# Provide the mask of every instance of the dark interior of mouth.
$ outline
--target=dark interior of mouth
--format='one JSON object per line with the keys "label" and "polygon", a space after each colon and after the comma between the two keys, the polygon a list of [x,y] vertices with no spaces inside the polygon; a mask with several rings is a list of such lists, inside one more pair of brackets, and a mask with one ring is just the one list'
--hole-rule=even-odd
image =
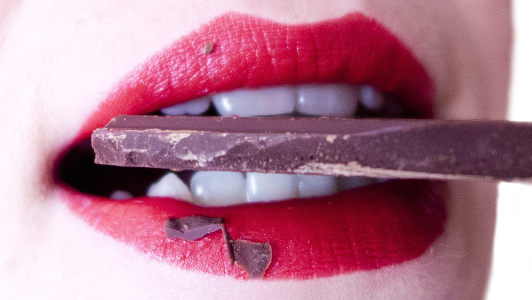
{"label": "dark interior of mouth", "polygon": [[[90,143],[90,138],[87,138],[69,149],[59,163],[56,173],[58,180],[82,193],[96,196],[109,197],[114,191],[121,190],[129,192],[134,197],[144,196],[149,186],[162,176],[168,172],[168,170],[162,169],[138,168],[130,167],[121,167],[106,165],[99,165],[94,163],[94,153]],[[387,103],[381,110],[377,111],[370,110],[365,108],[361,105],[358,106],[354,118],[402,118],[406,117],[413,118],[420,116],[414,113],[406,111],[395,101],[387,101]],[[187,185],[194,171],[182,171],[177,174]],[[210,108],[202,115],[209,116],[216,116],[218,115],[211,102]],[[156,115],[161,115],[160,111],[150,113]],[[304,117],[300,115],[293,115],[297,117]]]}

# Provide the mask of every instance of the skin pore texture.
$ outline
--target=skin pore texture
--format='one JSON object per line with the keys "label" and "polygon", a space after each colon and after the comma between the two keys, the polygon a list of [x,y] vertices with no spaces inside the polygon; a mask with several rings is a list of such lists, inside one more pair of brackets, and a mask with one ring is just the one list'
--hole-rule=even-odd
{"label": "skin pore texture", "polygon": [[445,231],[422,256],[404,263],[370,271],[363,271],[309,280],[245,281],[182,270],[138,252],[89,226],[70,211],[60,198],[59,187],[53,182],[52,165],[59,153],[76,135],[87,119],[113,90],[120,79],[155,53],[216,17],[231,11],[248,14],[286,24],[304,24],[342,17],[348,13],[359,12],[378,21],[403,42],[430,74],[435,85],[436,116],[440,118],[504,118],[506,106],[511,35],[509,1],[428,1],[414,0],[388,1],[381,0],[365,1],[135,1],[31,1],[0,1],[0,25],[0,118],[4,132],[0,136],[1,151],[0,196],[0,290],[5,291],[6,298],[133,299],[225,299],[383,299],[482,299],[489,272],[495,213],[496,188],[493,182],[453,182],[450,186],[453,195],[448,204],[448,218]]}

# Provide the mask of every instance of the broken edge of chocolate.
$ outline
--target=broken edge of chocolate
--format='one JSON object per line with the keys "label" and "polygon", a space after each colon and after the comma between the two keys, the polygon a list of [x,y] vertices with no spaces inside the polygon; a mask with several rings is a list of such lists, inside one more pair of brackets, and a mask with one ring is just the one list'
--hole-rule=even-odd
{"label": "broken edge of chocolate", "polygon": [[233,253],[233,249],[231,243],[233,241],[231,237],[227,231],[225,224],[222,224],[222,230],[224,239],[228,254],[230,264],[233,265],[235,262],[234,254]]}
{"label": "broken edge of chocolate", "polygon": [[233,240],[223,225],[222,226],[222,230],[224,234],[224,238],[227,248],[229,257],[231,264],[236,264],[244,270],[252,278],[260,278],[264,275],[272,260],[272,249],[270,243],[259,243],[243,240]]}
{"label": "broken edge of chocolate", "polygon": [[222,229],[223,219],[203,216],[186,216],[188,217],[179,218],[171,217],[167,219],[164,228],[166,236],[171,239],[181,239],[191,241],[201,238],[208,234]]}

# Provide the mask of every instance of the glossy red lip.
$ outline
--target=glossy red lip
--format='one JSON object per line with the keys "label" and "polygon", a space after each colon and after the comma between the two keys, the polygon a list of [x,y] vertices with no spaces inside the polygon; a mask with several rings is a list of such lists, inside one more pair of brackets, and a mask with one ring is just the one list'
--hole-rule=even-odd
{"label": "glossy red lip", "polygon": [[[244,205],[224,208],[202,208],[170,199],[139,198],[122,202],[83,194],[63,185],[64,197],[71,210],[97,229],[144,252],[182,268],[239,278],[248,277],[239,267],[229,265],[221,233],[214,233],[198,241],[190,242],[165,239],[163,228],[165,220],[171,216],[179,217],[196,214],[225,218],[227,230],[233,237],[272,244],[274,258],[264,278],[294,278],[303,279],[334,275],[352,271],[375,269],[415,258],[422,254],[443,231],[446,217],[443,201],[445,196],[440,183],[424,181],[395,181],[312,200],[299,199],[269,204]],[[280,24],[250,16],[232,13],[222,16],[179,40],[169,48],[159,53],[120,82],[119,88],[107,98],[85,124],[74,143],[86,138],[96,128],[104,125],[117,114],[141,114],[207,94],[244,87],[315,82],[343,82],[353,84],[369,84],[397,99],[413,115],[429,115],[431,111],[432,84],[423,68],[402,44],[375,21],[356,13],[342,18],[313,24],[292,26]],[[202,51],[208,42],[214,43],[213,51],[207,54]]]}

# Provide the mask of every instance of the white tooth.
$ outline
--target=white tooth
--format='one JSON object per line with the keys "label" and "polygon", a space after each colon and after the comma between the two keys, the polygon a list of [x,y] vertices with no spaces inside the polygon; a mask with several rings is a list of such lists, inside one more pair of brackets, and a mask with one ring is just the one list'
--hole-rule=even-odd
{"label": "white tooth", "polygon": [[169,197],[187,201],[192,202],[192,197],[186,185],[174,172],[169,172],[154,183],[150,185],[147,191],[147,196],[154,197]]}
{"label": "white tooth", "polygon": [[299,113],[307,115],[321,116],[349,117],[353,115],[356,109],[358,95],[357,94],[357,88],[344,84],[317,84],[315,85],[302,85],[298,87],[297,107],[296,109]]}
{"label": "white tooth", "polygon": [[264,202],[287,199],[296,198],[299,196],[297,175],[277,174],[251,173],[246,173],[247,193],[247,198],[248,202]]}
{"label": "white tooth", "polygon": [[297,175],[299,188],[300,197],[315,197],[329,195],[333,194],[337,192],[337,188],[336,177],[330,176],[299,175]]}
{"label": "white tooth", "polygon": [[165,115],[198,115],[202,114],[208,110],[211,98],[210,96],[208,96],[199,98],[183,103],[161,109],[161,112]]}
{"label": "white tooth", "polygon": [[110,198],[116,200],[122,200],[129,199],[133,198],[133,195],[130,193],[124,190],[114,190],[109,197]]}
{"label": "white tooth", "polygon": [[380,179],[365,177],[358,176],[356,177],[339,177],[337,178],[338,190],[341,191],[352,189],[365,186],[374,184],[380,181],[378,180]]}
{"label": "white tooth", "polygon": [[275,87],[252,90],[248,89],[243,89],[225,93],[221,93],[213,95],[213,102],[218,112],[222,116],[233,116],[235,115],[243,117],[252,116],[262,116],[293,113],[295,109],[296,88],[289,86],[283,86],[279,87]]}
{"label": "white tooth", "polygon": [[197,203],[206,206],[222,206],[238,204],[246,202],[246,183],[243,173],[233,172],[203,171],[199,171],[194,173],[191,179],[191,191]]}
{"label": "white tooth", "polygon": [[369,110],[373,111],[377,111],[382,109],[384,105],[384,98],[382,94],[374,89],[373,87],[369,86],[361,86],[360,89],[360,101],[363,106]]}

